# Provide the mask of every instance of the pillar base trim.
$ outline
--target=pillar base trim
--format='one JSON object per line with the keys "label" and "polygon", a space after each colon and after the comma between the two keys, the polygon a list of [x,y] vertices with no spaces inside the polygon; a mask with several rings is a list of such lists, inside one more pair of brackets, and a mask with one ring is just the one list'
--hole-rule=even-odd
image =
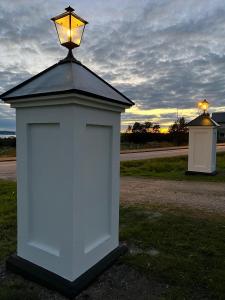
{"label": "pillar base trim", "polygon": [[217,171],[216,171],[209,173],[204,172],[192,171],[187,171],[186,170],[185,175],[198,175],[211,176],[215,176],[217,173]]}
{"label": "pillar base trim", "polygon": [[60,276],[37,265],[16,255],[10,256],[6,262],[6,268],[11,271],[20,275],[27,279],[35,282],[48,288],[56,291],[69,298],[72,298],[76,296],[90,284],[99,275],[109,267],[110,267],[117,258],[121,255],[126,253],[127,249],[126,245],[120,245],[112,251],[102,259],[96,264],[72,282]]}

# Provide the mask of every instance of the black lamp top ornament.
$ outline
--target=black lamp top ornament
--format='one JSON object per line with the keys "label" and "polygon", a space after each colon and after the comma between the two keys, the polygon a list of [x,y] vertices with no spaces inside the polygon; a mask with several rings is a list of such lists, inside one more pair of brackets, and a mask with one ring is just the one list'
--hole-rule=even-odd
{"label": "black lamp top ornament", "polygon": [[67,6],[69,7],[65,8],[66,11],[71,12],[75,11],[71,6]]}

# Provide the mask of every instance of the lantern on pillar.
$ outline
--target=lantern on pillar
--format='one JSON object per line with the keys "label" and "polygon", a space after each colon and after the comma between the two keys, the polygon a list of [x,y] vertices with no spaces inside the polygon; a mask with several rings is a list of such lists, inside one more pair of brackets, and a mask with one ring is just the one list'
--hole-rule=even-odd
{"label": "lantern on pillar", "polygon": [[197,103],[198,107],[202,112],[199,116],[187,124],[189,131],[189,138],[188,161],[188,171],[185,171],[187,175],[199,174],[203,174],[212,175],[216,174],[216,152],[217,132],[217,128],[219,125],[209,116],[208,112],[209,102],[205,99]]}
{"label": "lantern on pillar", "polygon": [[69,49],[72,49],[80,46],[82,40],[83,34],[85,27],[88,22],[83,19],[76,14],[74,13],[74,9],[70,6],[64,9],[67,11],[51,19],[55,24],[59,39],[61,45]]}
{"label": "lantern on pillar", "polygon": [[71,61],[75,60],[74,55],[73,57],[72,49],[79,47],[81,43],[85,27],[88,23],[88,22],[76,14],[75,15],[74,10],[73,8],[69,6],[69,7],[65,8],[65,12],[51,19],[54,22],[60,43],[62,46],[66,47],[69,51],[67,56],[65,60],[71,60]]}
{"label": "lantern on pillar", "polygon": [[200,111],[201,110],[203,114],[207,114],[208,112],[209,103],[205,98],[203,101],[199,101],[198,103],[198,107]]}

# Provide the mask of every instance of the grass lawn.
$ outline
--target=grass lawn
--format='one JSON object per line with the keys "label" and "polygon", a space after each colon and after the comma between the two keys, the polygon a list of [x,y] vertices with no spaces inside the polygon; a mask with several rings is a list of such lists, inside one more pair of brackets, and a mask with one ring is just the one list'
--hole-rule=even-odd
{"label": "grass lawn", "polygon": [[[225,258],[224,254],[225,248],[225,218],[218,216],[207,215],[189,210],[184,210],[171,207],[155,206],[122,206],[120,213],[120,239],[128,244],[130,249],[130,253],[121,258],[122,262],[131,266],[137,269],[148,277],[167,284],[168,288],[166,294],[160,299],[199,299],[225,299]],[[0,275],[1,275],[1,266],[7,257],[16,250],[16,186],[15,182],[0,181]],[[0,277],[0,300],[24,300],[45,299],[40,296],[41,292],[39,287],[35,285],[29,284],[18,277],[1,279]]]}
{"label": "grass lawn", "polygon": [[0,147],[0,157],[15,157],[16,155],[16,148],[14,147]]}
{"label": "grass lawn", "polygon": [[146,160],[126,161],[121,162],[121,176],[127,176],[142,177],[164,179],[169,180],[189,180],[210,181],[225,182],[225,153],[217,153],[217,168],[218,174],[215,176],[185,175],[185,171],[187,170],[187,156],[174,157],[168,158],[159,158]]}
{"label": "grass lawn", "polygon": [[143,144],[131,143],[121,143],[120,147],[122,151],[123,150],[137,150],[152,149],[156,148],[171,147],[176,147],[178,146],[173,143],[165,142],[158,142],[156,141],[152,142]]}
{"label": "grass lawn", "polygon": [[0,265],[4,259],[10,254],[15,252],[16,236],[16,183],[8,181],[0,181]]}
{"label": "grass lawn", "polygon": [[138,206],[121,207],[121,217],[120,236],[121,240],[125,240],[132,249],[131,254],[124,256],[123,261],[140,270],[150,277],[168,284],[168,289],[164,299],[225,299],[225,218],[218,216],[205,216],[196,214],[191,211],[174,208]]}

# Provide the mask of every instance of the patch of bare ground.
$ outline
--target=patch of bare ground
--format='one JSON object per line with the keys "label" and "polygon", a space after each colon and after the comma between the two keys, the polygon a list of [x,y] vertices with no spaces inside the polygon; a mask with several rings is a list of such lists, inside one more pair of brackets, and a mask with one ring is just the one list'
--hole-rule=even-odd
{"label": "patch of bare ground", "polygon": [[139,204],[164,205],[162,206],[172,205],[178,207],[200,210],[207,213],[225,215],[225,183],[205,182],[175,181],[151,179],[128,177],[121,177],[121,204]]}
{"label": "patch of bare ground", "polygon": [[119,300],[154,300],[159,299],[165,291],[167,287],[165,284],[161,284],[153,280],[148,279],[132,268],[126,265],[122,264],[116,264],[111,268],[100,276],[98,280],[78,297],[77,296],[77,300],[81,300],[90,299],[97,300],[101,299],[114,300],[118,299]]}
{"label": "patch of bare ground", "polygon": [[[96,279],[89,287],[76,297],[73,299],[80,300],[144,300],[156,300],[161,298],[168,286],[157,282],[146,277],[134,269],[124,264],[116,263]],[[31,300],[34,295],[36,296],[32,299],[45,300],[64,300],[68,299],[53,291],[47,289],[29,281],[25,280],[21,277],[4,270],[4,274],[5,280],[7,280],[9,285],[21,287],[26,287],[28,294],[31,293]]]}

